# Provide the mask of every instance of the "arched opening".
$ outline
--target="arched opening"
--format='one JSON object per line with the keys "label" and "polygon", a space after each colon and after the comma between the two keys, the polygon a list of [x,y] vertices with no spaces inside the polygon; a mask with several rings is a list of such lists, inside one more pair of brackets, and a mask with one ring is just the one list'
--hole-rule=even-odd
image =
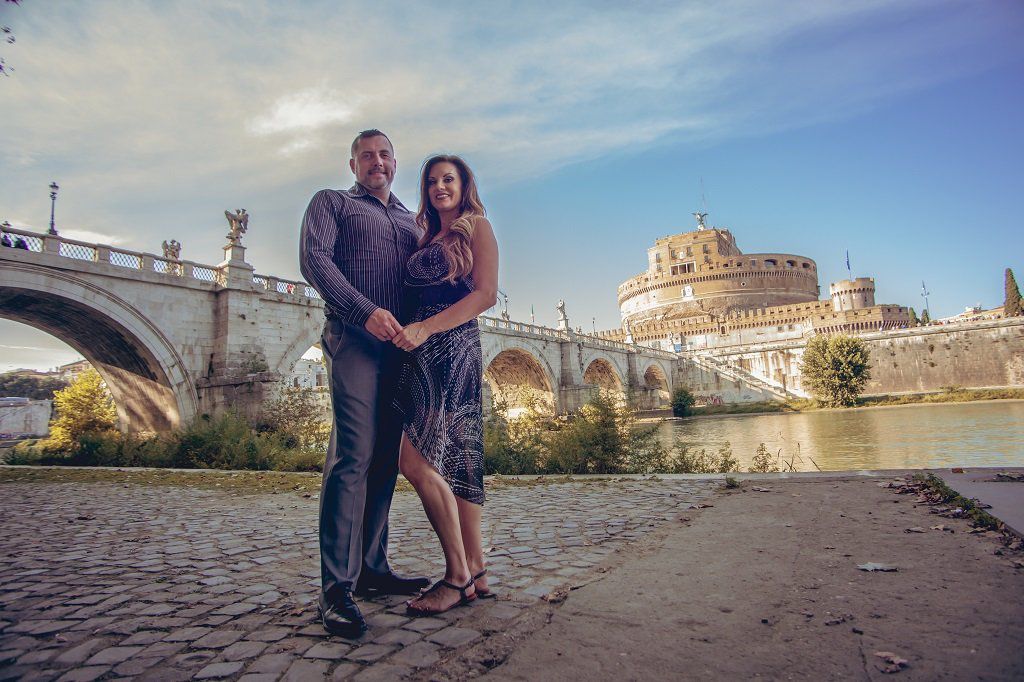
{"label": "arched opening", "polygon": [[623,387],[623,383],[612,365],[608,360],[601,358],[595,358],[587,367],[583,375],[584,384],[589,384],[596,385],[604,391],[608,391],[619,396],[624,394]]}
{"label": "arched opening", "polygon": [[332,405],[329,385],[328,366],[319,343],[316,343],[308,348],[304,354],[294,363],[288,372],[282,374],[281,386],[294,390],[304,391],[308,390],[312,392],[321,420],[329,422],[332,418]]}
{"label": "arched opening", "polygon": [[658,364],[653,364],[646,369],[643,377],[645,386],[652,394],[658,407],[668,405],[671,398],[668,381],[662,368]]}
{"label": "arched opening", "polygon": [[72,277],[28,266],[7,266],[0,274],[0,316],[42,330],[67,344],[85,358],[100,374],[110,391],[116,404],[121,428],[127,431],[165,431],[176,427],[196,413],[198,404],[196,391],[179,355],[155,325],[123,299]]}
{"label": "arched opening", "polygon": [[484,392],[485,408],[488,404],[487,392],[495,404],[504,403],[509,417],[516,417],[532,407],[546,414],[554,414],[556,406],[553,384],[541,363],[527,351],[515,349],[501,351],[484,369],[485,388]]}

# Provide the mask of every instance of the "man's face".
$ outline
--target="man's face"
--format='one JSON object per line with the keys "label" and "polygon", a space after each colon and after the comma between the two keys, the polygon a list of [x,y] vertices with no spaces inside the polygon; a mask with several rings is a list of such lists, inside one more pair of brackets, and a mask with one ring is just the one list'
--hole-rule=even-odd
{"label": "man's face", "polygon": [[393,150],[387,138],[383,136],[368,137],[358,141],[355,156],[350,161],[350,167],[358,182],[368,189],[378,191],[389,190],[393,180],[397,165]]}

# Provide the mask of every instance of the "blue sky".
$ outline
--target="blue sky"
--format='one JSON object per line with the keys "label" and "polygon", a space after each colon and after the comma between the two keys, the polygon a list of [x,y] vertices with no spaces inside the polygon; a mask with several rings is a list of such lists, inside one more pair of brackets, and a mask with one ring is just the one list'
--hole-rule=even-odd
{"label": "blue sky", "polygon": [[[822,287],[845,275],[844,252],[849,248],[855,276],[875,276],[879,301],[921,307],[920,282],[928,282],[933,315],[954,315],[970,304],[1000,305],[1005,266],[1024,276],[1024,184],[1023,5],[1013,2],[872,1],[640,3],[450,3],[409,8],[406,3],[148,2],[53,3],[25,0],[20,6],[0,5],[0,23],[12,26],[18,42],[0,48],[14,75],[0,79],[5,124],[0,128],[0,220],[42,231],[48,219],[48,182],[59,181],[58,226],[65,235],[154,252],[169,237],[183,242],[183,258],[216,264],[225,232],[224,209],[248,209],[247,257],[260,273],[299,278],[295,246],[301,213],[314,190],[350,185],[346,148],[356,131],[373,126],[389,131],[400,163],[395,192],[412,208],[419,162],[433,151],[461,152],[475,168],[502,248],[501,279],[513,317],[554,324],[556,301],[563,298],[574,326],[617,327],[616,285],[645,268],[645,250],[657,237],[690,229],[704,187],[711,224],[730,227],[743,251],[791,251],[817,260]],[[76,356],[57,340],[12,322],[0,321],[0,368],[53,366]]]}

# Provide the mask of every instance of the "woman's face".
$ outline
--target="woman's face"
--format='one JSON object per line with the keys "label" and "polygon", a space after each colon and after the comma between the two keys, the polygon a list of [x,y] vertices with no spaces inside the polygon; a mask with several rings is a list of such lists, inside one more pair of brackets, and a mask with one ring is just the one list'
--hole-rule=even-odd
{"label": "woman's face", "polygon": [[439,214],[456,210],[461,206],[462,193],[462,185],[460,176],[455,165],[445,160],[434,164],[428,171],[427,184],[427,192],[430,203]]}

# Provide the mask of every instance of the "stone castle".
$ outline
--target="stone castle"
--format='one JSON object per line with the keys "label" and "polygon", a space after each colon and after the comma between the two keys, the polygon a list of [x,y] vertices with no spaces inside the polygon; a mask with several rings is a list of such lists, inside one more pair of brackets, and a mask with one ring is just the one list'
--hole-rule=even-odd
{"label": "stone castle", "polygon": [[909,326],[909,309],[895,304],[876,304],[874,278],[862,277],[831,283],[829,299],[821,300],[815,261],[804,256],[782,253],[743,254],[729,229],[704,226],[705,213],[695,213],[698,229],[658,239],[648,251],[648,269],[618,286],[618,299],[623,328],[598,333],[601,337],[674,351],[710,349],[803,338],[816,333],[861,333]]}

